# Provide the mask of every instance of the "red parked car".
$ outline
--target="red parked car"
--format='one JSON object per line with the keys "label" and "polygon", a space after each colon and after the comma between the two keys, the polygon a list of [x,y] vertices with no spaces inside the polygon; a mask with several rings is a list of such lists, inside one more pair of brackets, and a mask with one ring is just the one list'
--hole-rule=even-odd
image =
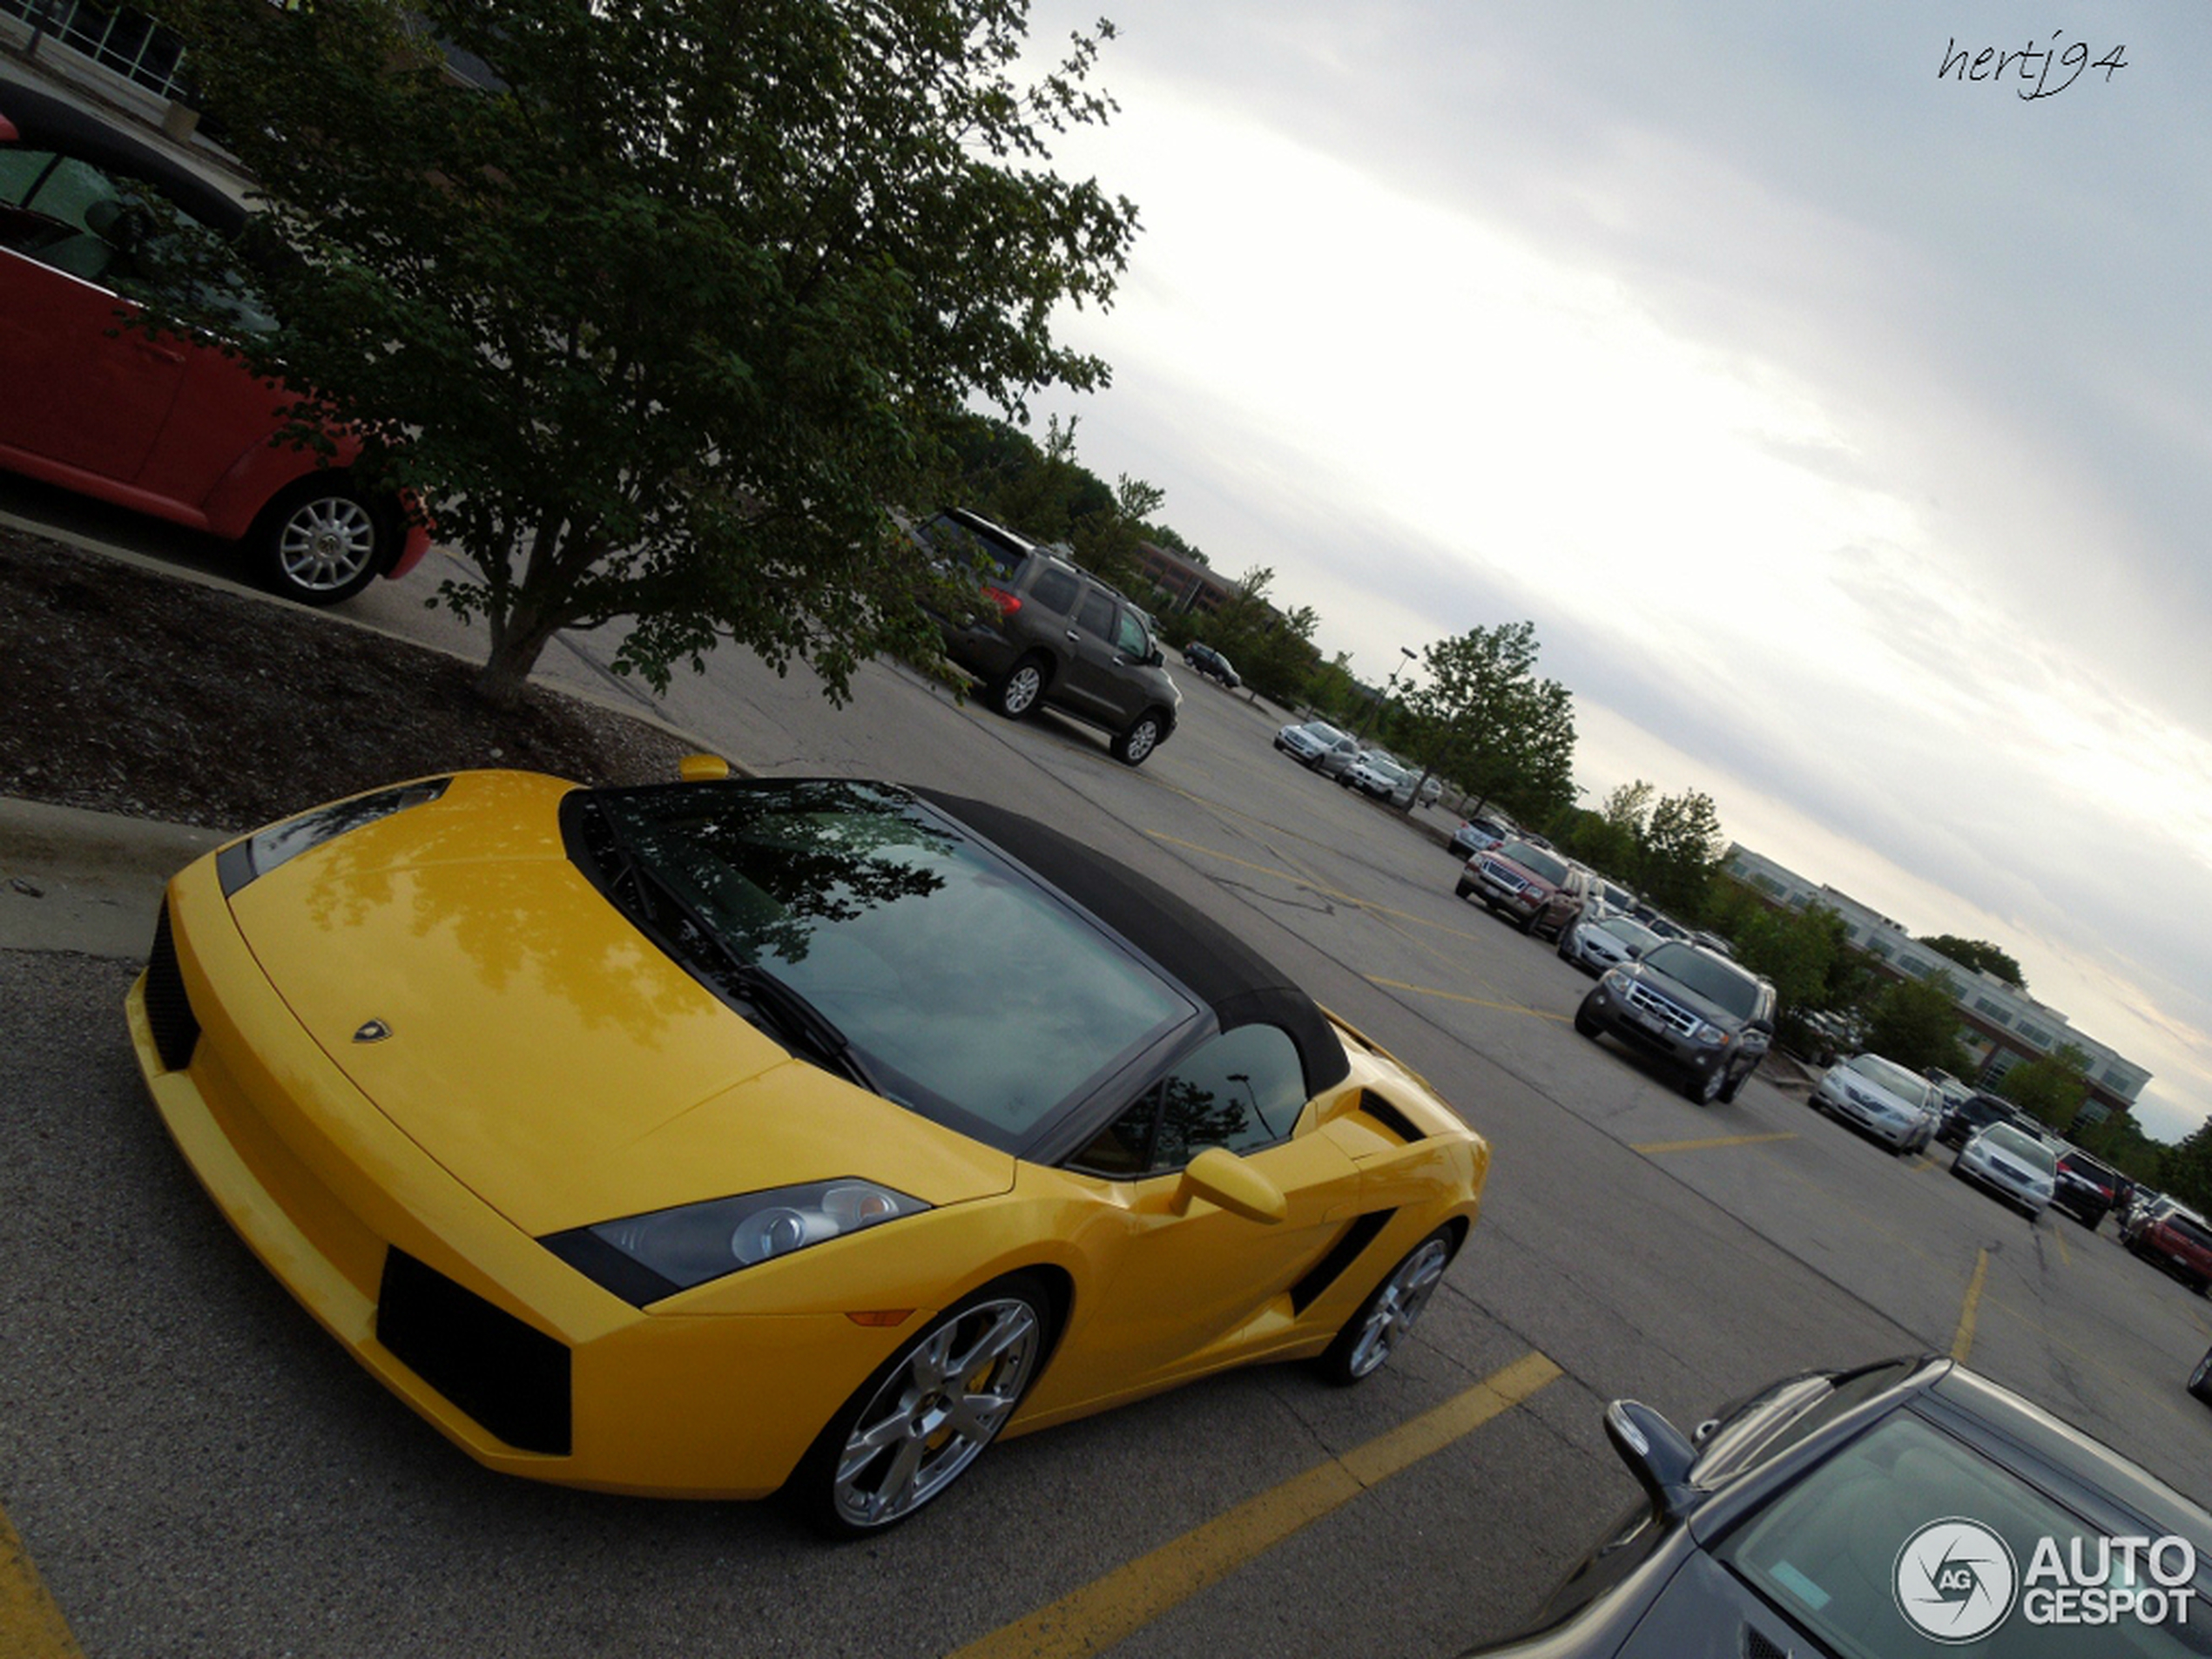
{"label": "red parked car", "polygon": [[2212,1282],[2212,1226],[2195,1214],[2178,1206],[2165,1211],[2125,1240],[2127,1249],[2175,1274],[2192,1288],[2202,1293]]}
{"label": "red parked car", "polygon": [[[183,280],[174,251],[187,239],[227,244],[245,224],[246,212],[219,190],[119,126],[48,94],[0,85],[0,467],[244,543],[259,579],[279,592],[314,605],[348,598],[378,576],[403,576],[426,552],[429,536],[394,497],[365,491],[347,470],[360,447],[340,432],[329,462],[308,449],[273,443],[292,392],[254,377],[210,341],[118,327],[136,293]],[[243,279],[220,290],[240,332],[268,327]],[[209,293],[203,272],[193,270],[196,293]]]}

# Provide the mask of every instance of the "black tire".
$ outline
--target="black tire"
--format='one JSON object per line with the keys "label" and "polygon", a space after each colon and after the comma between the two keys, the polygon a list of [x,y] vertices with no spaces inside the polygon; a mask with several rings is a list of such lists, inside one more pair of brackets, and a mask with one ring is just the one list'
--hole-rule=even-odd
{"label": "black tire", "polygon": [[1455,896],[1463,900],[1468,899],[1474,890],[1472,883],[1462,877],[1455,885]]}
{"label": "black tire", "polygon": [[2198,1400],[2212,1404],[2212,1350],[2199,1361],[2188,1379],[2186,1386],[2188,1392]]}
{"label": "black tire", "polygon": [[1729,1076],[1716,1097],[1722,1103],[1730,1103],[1734,1102],[1741,1087],[1757,1069],[1758,1062],[1755,1060],[1753,1064]]}
{"label": "black tire", "polygon": [[1701,1106],[1708,1106],[1718,1100],[1725,1075],[1725,1065],[1709,1073],[1690,1069],[1685,1071],[1681,1080],[1681,1092],[1691,1102]]}
{"label": "black tire", "polygon": [[1123,764],[1133,767],[1141,765],[1167,737],[1166,718],[1157,709],[1144,711],[1123,731],[1113,738],[1109,745],[1114,757]]}
{"label": "black tire", "polygon": [[1413,1328],[1456,1252],[1460,1230],[1447,1224],[1421,1240],[1379,1280],[1315,1363],[1324,1378],[1342,1387],[1356,1384],[1381,1367],[1405,1333]]}
{"label": "black tire", "polygon": [[1045,687],[1052,684],[1052,659],[1039,651],[1032,651],[991,682],[988,696],[992,711],[1014,721],[1026,718],[1044,699]]}
{"label": "black tire", "polygon": [[267,504],[247,535],[247,550],[257,581],[267,590],[307,605],[321,606],[340,603],[361,592],[395,561],[406,532],[404,517],[394,503],[368,496],[342,471],[315,472],[285,489]]}
{"label": "black tire", "polygon": [[[825,1426],[784,1487],[784,1496],[809,1524],[830,1537],[873,1536],[904,1521],[938,1497],[966,1473],[1017,1409],[1051,1351],[1051,1298],[1037,1275],[1022,1271],[977,1290],[937,1316],[865,1381]],[[980,1435],[957,1431],[934,1447],[928,1443],[948,1431],[950,1418],[931,1419],[937,1388],[964,1379],[969,1399],[987,1398],[991,1405],[969,1413],[988,1418]],[[887,1426],[903,1414],[909,1420],[904,1434],[884,1440],[848,1469],[842,1466],[864,1420]],[[956,1356],[968,1344],[968,1362],[945,1374],[938,1360]],[[904,1441],[924,1447],[900,1477]],[[904,1489],[885,1500],[880,1484],[898,1477]]]}
{"label": "black tire", "polygon": [[1578,1035],[1595,1040],[1602,1035],[1603,1026],[1589,1011],[1590,997],[1586,996],[1582,1003],[1579,1005],[1574,1018],[1574,1028]]}

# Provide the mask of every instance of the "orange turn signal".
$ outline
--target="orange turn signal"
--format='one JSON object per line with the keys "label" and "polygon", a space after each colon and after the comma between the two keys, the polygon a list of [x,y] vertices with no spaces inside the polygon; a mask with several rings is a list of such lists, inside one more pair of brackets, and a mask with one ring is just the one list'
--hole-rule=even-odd
{"label": "orange turn signal", "polygon": [[848,1312],[846,1317],[854,1324],[867,1327],[895,1327],[903,1323],[913,1312],[914,1309],[891,1309],[858,1312]]}

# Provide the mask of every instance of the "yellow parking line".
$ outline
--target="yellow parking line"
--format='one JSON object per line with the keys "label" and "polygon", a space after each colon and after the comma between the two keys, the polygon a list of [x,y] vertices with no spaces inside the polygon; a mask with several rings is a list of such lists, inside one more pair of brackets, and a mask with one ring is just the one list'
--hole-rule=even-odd
{"label": "yellow parking line", "polygon": [[2066,1243],[2063,1230],[2054,1223],[2052,1237],[2056,1240],[2062,1265],[2070,1268],[2071,1264],[2069,1250]]}
{"label": "yellow parking line", "polygon": [[949,1659],[1071,1659],[1103,1651],[1372,1487],[1460,1439],[1529,1397],[1562,1374],[1558,1365],[1534,1350],[1448,1401],[1391,1431],[1269,1490],[1024,1618],[955,1651]]}
{"label": "yellow parking line", "polygon": [[20,1538],[3,1512],[0,1512],[0,1649],[14,1659],[84,1659],[58,1608],[44,1587]]}
{"label": "yellow parking line", "polygon": [[1531,1015],[1563,1023],[1570,1023],[1572,1016],[1534,1008],[1523,1004],[1494,1000],[1419,985],[1374,975],[1366,975],[1370,982],[1380,987],[1478,1006]]}
{"label": "yellow parking line", "polygon": [[1966,1293],[1960,1318],[1951,1349],[1952,1358],[1962,1363],[1968,1358],[1973,1339],[1979,1301],[1986,1278],[1988,1262],[1988,1251],[1984,1247],[1979,1251],[1976,1265]]}
{"label": "yellow parking line", "polygon": [[1797,1139],[1796,1132],[1770,1132],[1766,1133],[1666,1142],[1632,1143],[1629,1150],[1649,1155],[1707,1150]]}

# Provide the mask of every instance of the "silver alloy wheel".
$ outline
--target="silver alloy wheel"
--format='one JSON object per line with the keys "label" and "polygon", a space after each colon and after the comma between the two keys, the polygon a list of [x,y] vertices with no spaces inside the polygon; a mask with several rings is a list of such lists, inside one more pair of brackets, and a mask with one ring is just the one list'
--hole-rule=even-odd
{"label": "silver alloy wheel", "polygon": [[1145,717],[1131,728],[1126,736],[1123,746],[1123,758],[1126,763],[1134,765],[1143,760],[1157,745],[1158,724],[1153,717]]}
{"label": "silver alloy wheel", "polygon": [[1452,1252],[1447,1239],[1433,1237],[1401,1262],[1372,1299],[1345,1366],[1354,1379],[1366,1377],[1382,1365],[1400,1340],[1415,1325],[1443,1276]]}
{"label": "silver alloy wheel", "polygon": [[905,1516],[943,1490],[980,1455],[1017,1406],[1042,1352],[1042,1326],[1036,1308],[1023,1297],[1008,1295],[958,1310],[918,1340],[856,1417],[833,1474],[833,1501],[839,1520],[859,1529],[883,1526]]}
{"label": "silver alloy wheel", "polygon": [[2212,1352],[2209,1352],[2198,1362],[2187,1384],[2188,1392],[2201,1399],[2206,1397],[2208,1379],[2212,1379]]}
{"label": "silver alloy wheel", "polygon": [[1035,663],[1026,662],[1018,665],[1008,677],[1001,691],[999,705],[1001,712],[1010,717],[1018,717],[1028,712],[1038,700],[1043,688],[1044,680],[1042,671]]}
{"label": "silver alloy wheel", "polygon": [[1700,1104],[1711,1104],[1716,1100],[1721,1091],[1725,1076],[1726,1068],[1724,1063],[1703,1077],[1700,1083],[1698,1096]]}
{"label": "silver alloy wheel", "polygon": [[287,515],[277,533],[274,549],[279,569],[287,581],[304,592],[322,593],[342,588],[357,580],[374,561],[378,549],[375,520],[364,504],[343,494],[303,500]]}

